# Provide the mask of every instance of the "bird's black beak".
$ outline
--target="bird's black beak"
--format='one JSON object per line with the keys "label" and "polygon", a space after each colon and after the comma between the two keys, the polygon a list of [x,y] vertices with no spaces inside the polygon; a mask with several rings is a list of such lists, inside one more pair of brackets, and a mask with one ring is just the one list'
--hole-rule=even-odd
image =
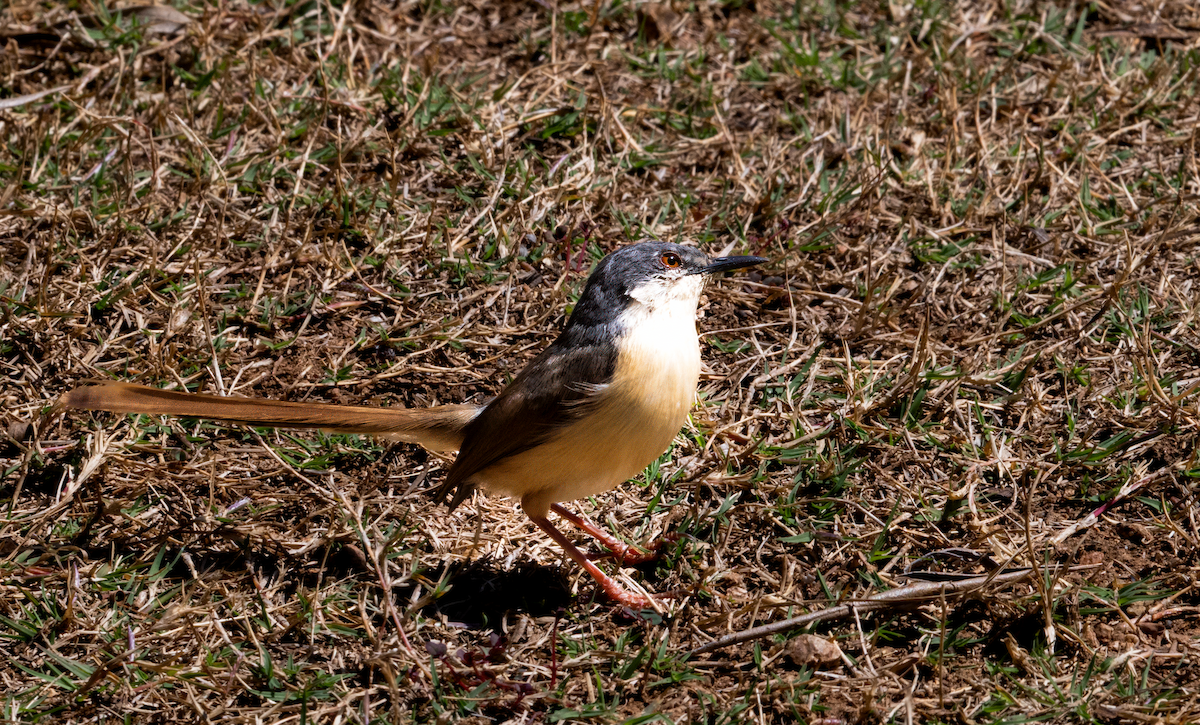
{"label": "bird's black beak", "polygon": [[698,273],[710,275],[751,266],[769,261],[768,259],[755,256],[733,256],[713,259],[707,266],[700,269]]}

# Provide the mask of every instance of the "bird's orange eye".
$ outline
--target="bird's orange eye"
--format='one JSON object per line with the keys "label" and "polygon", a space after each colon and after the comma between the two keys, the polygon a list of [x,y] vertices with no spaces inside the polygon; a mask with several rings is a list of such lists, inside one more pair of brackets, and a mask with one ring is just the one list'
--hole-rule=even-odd
{"label": "bird's orange eye", "polygon": [[683,263],[677,254],[670,252],[665,252],[660,257],[660,261],[666,268],[677,268]]}

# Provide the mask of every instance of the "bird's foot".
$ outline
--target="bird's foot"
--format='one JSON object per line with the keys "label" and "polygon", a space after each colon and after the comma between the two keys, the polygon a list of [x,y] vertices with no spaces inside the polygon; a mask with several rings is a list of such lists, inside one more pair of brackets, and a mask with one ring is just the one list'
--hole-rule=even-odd
{"label": "bird's foot", "polygon": [[604,554],[588,555],[589,561],[610,556],[622,566],[635,566],[656,560],[661,554],[661,549],[665,544],[674,543],[683,536],[674,532],[665,534],[657,540],[645,546],[643,550],[625,543],[601,528],[589,519],[574,513],[559,504],[552,504],[550,509],[597,540],[608,552]]}
{"label": "bird's foot", "polygon": [[[545,517],[531,515],[530,519],[553,540],[560,545],[567,556],[583,567],[597,583],[603,593],[610,599],[619,605],[638,611],[649,609],[661,611],[653,599],[643,594],[630,591],[622,586],[614,579],[603,572]],[[557,504],[553,504],[550,508],[597,538],[623,562],[645,555],[602,531],[589,521],[570,512]],[[660,541],[671,541],[668,535]]]}
{"label": "bird's foot", "polygon": [[652,610],[660,613],[663,612],[663,600],[683,598],[685,592],[672,591],[647,595],[631,591],[619,585],[616,581],[610,579],[606,582],[598,581],[602,590],[609,599],[619,606],[626,607],[635,613],[647,610]]}
{"label": "bird's foot", "polygon": [[611,588],[606,586],[602,587],[605,594],[615,604],[634,610],[635,612],[647,609],[656,609],[654,602],[652,598],[638,593],[633,592],[618,585],[614,582]]}
{"label": "bird's foot", "polygon": [[677,542],[683,537],[680,533],[670,532],[640,548],[628,545],[611,538],[602,542],[609,552],[589,558],[602,558],[609,555],[619,564],[623,566],[636,566],[654,561],[661,557],[663,547]]}

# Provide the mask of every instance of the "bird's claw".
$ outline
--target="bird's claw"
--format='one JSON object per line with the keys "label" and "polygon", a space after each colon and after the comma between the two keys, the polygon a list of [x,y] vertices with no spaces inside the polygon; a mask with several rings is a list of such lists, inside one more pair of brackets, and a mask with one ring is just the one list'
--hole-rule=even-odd
{"label": "bird's claw", "polygon": [[618,543],[605,543],[606,552],[590,556],[592,560],[610,557],[622,566],[636,566],[657,560],[662,556],[662,550],[664,546],[678,542],[683,536],[676,532],[668,532],[656,540],[643,546],[643,550],[630,545]]}

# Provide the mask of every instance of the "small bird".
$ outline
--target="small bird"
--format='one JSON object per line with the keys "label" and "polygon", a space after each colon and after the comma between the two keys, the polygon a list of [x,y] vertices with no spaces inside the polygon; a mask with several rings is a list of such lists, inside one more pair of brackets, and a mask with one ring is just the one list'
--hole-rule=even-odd
{"label": "small bird", "polygon": [[560,504],[604,492],[637,475],[668,448],[685,421],[695,397],[702,360],[695,322],[703,285],[714,275],[768,261],[756,256],[709,258],[696,248],[649,240],[610,253],[595,267],[561,335],[521,371],[499,395],[482,406],[463,404],[418,409],[354,407],[184,393],[119,382],[91,384],[69,391],[60,402],[65,408],[202,418],[253,426],[318,429],[371,435],[418,444],[435,451],[460,451],[435,497],[441,501],[452,491],[451,511],[476,489],[517,498],[528,517],[596,580],[604,593],[617,603],[634,608],[651,607],[648,597],[629,591],[601,571],[547,518],[551,510],[599,540],[622,564],[635,563],[646,557]]}

